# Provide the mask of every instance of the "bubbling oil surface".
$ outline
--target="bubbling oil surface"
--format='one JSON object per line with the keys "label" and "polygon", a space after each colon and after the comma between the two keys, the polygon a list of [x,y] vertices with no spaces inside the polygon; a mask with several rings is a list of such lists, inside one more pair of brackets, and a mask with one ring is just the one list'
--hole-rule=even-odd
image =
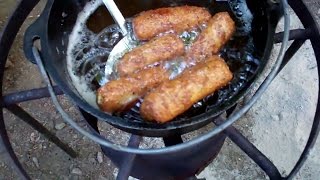
{"label": "bubbling oil surface", "polygon": [[[67,62],[68,66],[68,71],[74,85],[81,96],[91,105],[97,107],[96,100],[96,90],[109,81],[118,78],[114,66],[108,68],[113,72],[109,74],[105,74],[106,65],[110,53],[114,47],[123,37],[117,25],[111,25],[105,28],[98,34],[93,32],[86,27],[86,22],[92,13],[102,5],[101,1],[98,0],[89,2],[78,16],[77,22],[69,39]],[[244,0],[238,0],[239,2],[229,4],[229,12],[235,15],[237,28],[235,35],[220,52],[220,56],[225,59],[234,75],[233,80],[224,88],[196,103],[186,112],[176,119],[185,119],[208,111],[216,107],[233,97],[243,88],[247,85],[256,73],[261,62],[254,55],[255,49],[250,35],[252,16],[246,5]],[[167,62],[164,67],[170,70],[171,74],[170,79],[172,79],[179,75],[186,67],[183,57],[179,57]],[[187,51],[192,43],[206,26],[204,24],[192,30],[178,35],[183,41]],[[119,116],[135,121],[141,121],[139,107],[143,99],[129,111]],[[142,44],[146,42],[137,41],[128,49],[132,49],[137,44]],[[121,58],[122,54],[117,57]]]}
{"label": "bubbling oil surface", "polygon": [[109,26],[102,31],[98,34],[96,34],[87,28],[86,23],[90,16],[94,13],[96,9],[102,5],[102,2],[98,0],[94,0],[87,3],[82,12],[80,12],[78,16],[77,21],[71,34],[69,38],[68,50],[67,51],[67,66],[68,72],[70,76],[75,87],[80,95],[90,104],[95,107],[97,107],[96,100],[96,89],[105,83],[103,70],[109,55],[113,48],[122,37],[119,26],[113,25]]}
{"label": "bubbling oil surface", "polygon": [[[98,34],[95,33],[87,27],[86,22],[92,13],[93,12],[102,5],[100,1],[94,1],[89,3],[84,9],[82,13],[79,14],[76,25],[70,37],[68,49],[68,55],[67,59],[68,65],[68,71],[76,88],[82,97],[92,105],[96,106],[96,103],[91,99],[95,99],[95,91],[100,87],[111,80],[117,79],[118,78],[115,67],[115,63],[127,52],[131,50],[136,46],[144,44],[146,42],[141,42],[133,37],[126,50],[120,54],[115,55],[117,59],[114,64],[107,63],[110,53],[115,46],[123,37],[120,28],[116,25],[111,25],[105,28]],[[172,79],[179,75],[186,67],[186,66],[181,56],[168,62],[163,67],[171,71],[170,79]],[[179,36],[183,41],[187,50],[191,44],[205,27],[205,24],[204,24],[188,32],[184,32]],[[127,26],[130,33],[128,34],[133,34],[131,19],[127,19]],[[158,35],[158,36],[162,36],[168,33],[173,33],[171,32],[166,32]],[[105,72],[111,72],[106,74]]]}

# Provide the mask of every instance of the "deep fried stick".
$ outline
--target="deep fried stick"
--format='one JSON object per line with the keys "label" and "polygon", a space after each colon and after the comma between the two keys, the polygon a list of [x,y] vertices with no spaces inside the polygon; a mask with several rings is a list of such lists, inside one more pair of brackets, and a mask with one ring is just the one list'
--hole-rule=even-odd
{"label": "deep fried stick", "polygon": [[143,96],[151,89],[156,87],[162,82],[169,79],[169,73],[163,67],[159,66],[142,70],[129,77],[120,78],[120,79],[108,82],[107,84],[99,88],[97,92],[97,103],[101,110],[111,113],[121,112],[130,108]]}
{"label": "deep fried stick", "polygon": [[185,50],[183,42],[180,38],[173,34],[169,34],[155,39],[150,41],[143,45],[136,48],[124,55],[117,65],[117,69],[120,76],[121,77],[134,73],[134,72],[154,63],[159,62],[165,61],[184,54]]}
{"label": "deep fried stick", "polygon": [[198,61],[200,61],[207,58],[208,57],[218,53],[219,51],[226,43],[231,37],[233,34],[235,30],[235,23],[227,12],[221,12],[216,14],[208,21],[207,28],[203,30],[197,39],[191,46],[189,50],[188,50],[186,54],[186,58],[190,63],[194,63]]}
{"label": "deep fried stick", "polygon": [[228,84],[231,80],[233,76],[228,66],[223,59],[217,56],[213,56],[204,61],[201,62],[191,68],[186,70],[179,76],[175,80],[166,81],[153,91],[146,95],[140,109],[140,113],[145,120],[156,121],[160,123],[164,123],[169,121],[173,119],[187,110],[195,103],[207,96],[211,94],[222,87]]}
{"label": "deep fried stick", "polygon": [[179,34],[180,33],[186,30],[189,30],[197,26],[207,22],[211,16],[207,9],[201,7],[191,6],[181,6],[179,7],[175,7],[161,8],[153,10],[146,11],[141,13],[133,19],[133,24],[134,32],[137,38],[141,40],[147,40],[151,39],[157,35],[161,33],[169,31],[173,31]]}

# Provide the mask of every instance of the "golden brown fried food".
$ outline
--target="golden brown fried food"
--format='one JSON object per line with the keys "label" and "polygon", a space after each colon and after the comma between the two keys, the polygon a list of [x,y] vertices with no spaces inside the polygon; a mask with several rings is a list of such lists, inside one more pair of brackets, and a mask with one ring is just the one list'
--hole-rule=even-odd
{"label": "golden brown fried food", "polygon": [[231,80],[233,76],[228,66],[224,61],[224,60],[217,56],[213,56],[204,61],[201,62],[189,69],[184,72],[174,80],[167,81],[163,83],[157,88],[151,92],[145,97],[140,109],[140,113],[144,119],[152,121],[156,121],[160,123],[164,123],[169,121],[173,119],[184,112],[188,109],[195,103],[224,86],[228,84]]}
{"label": "golden brown fried food", "polygon": [[200,61],[214,54],[217,54],[226,42],[230,39],[233,34],[235,30],[235,23],[227,12],[221,12],[216,14],[208,21],[207,28],[201,33],[196,41],[192,44],[190,48],[187,52],[186,54],[186,58],[189,62],[193,62]]}
{"label": "golden brown fried food", "polygon": [[175,7],[161,8],[153,10],[146,11],[141,13],[133,19],[133,24],[134,32],[137,38],[141,40],[147,40],[151,39],[157,35],[161,33],[173,30],[177,33],[180,33],[186,30],[189,30],[203,23],[205,23],[210,19],[211,15],[207,9],[199,7],[191,6],[181,6],[179,7]]}
{"label": "golden brown fried food", "polygon": [[175,35],[171,34],[170,35],[166,35],[155,39],[150,41],[143,45],[134,49],[123,56],[123,58],[118,62],[117,69],[120,76],[121,77],[128,75],[147,66],[148,65],[153,64],[157,62],[168,60],[181,55],[184,54],[184,45],[181,39]]}
{"label": "golden brown fried food", "polygon": [[136,103],[140,97],[144,96],[149,90],[158,86],[162,82],[169,79],[169,73],[161,66],[151,68],[142,70],[129,77],[120,78],[120,79],[108,82],[107,84],[98,89],[97,94],[97,103],[102,111],[111,113],[120,112],[132,107]]}

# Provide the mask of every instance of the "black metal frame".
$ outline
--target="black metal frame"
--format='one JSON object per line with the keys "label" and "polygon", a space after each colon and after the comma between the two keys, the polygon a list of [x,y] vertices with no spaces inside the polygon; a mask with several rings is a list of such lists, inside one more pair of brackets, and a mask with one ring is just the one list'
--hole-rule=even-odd
{"label": "black metal frame", "polygon": [[[240,5],[239,13],[233,12],[233,14],[240,14],[245,13],[247,8],[251,8],[252,13],[255,14],[251,24],[255,29],[252,34],[253,39],[253,43],[255,47],[253,53],[260,57],[261,64],[258,67],[255,72],[248,73],[255,76],[248,75],[248,83],[245,88],[241,88],[236,94],[232,95],[223,103],[214,108],[209,108],[206,113],[192,113],[183,118],[179,118],[175,121],[171,121],[167,123],[157,125],[143,121],[140,116],[135,116],[136,113],[132,113],[133,117],[130,118],[115,116],[103,112],[92,106],[82,98],[76,91],[70,78],[66,76],[65,57],[64,53],[67,47],[63,46],[61,42],[68,42],[68,35],[62,32],[69,32],[73,27],[78,14],[88,0],[84,0],[78,3],[78,1],[67,1],[70,3],[65,3],[62,1],[48,0],[46,5],[38,19],[26,29],[24,36],[24,52],[28,60],[35,62],[33,47],[34,40],[38,38],[41,45],[41,57],[46,70],[50,76],[69,97],[78,106],[91,114],[99,118],[99,120],[106,122],[115,127],[130,133],[144,136],[159,137],[170,136],[178,134],[183,134],[198,129],[208,123],[213,118],[215,118],[227,109],[236,104],[239,99],[249,92],[253,86],[248,85],[255,83],[268,61],[273,45],[273,39],[277,23],[285,11],[282,0],[277,1],[269,0],[263,0],[263,3],[256,4],[255,0],[247,0],[247,5],[244,5],[244,0],[231,0],[229,5],[228,0],[219,1],[214,5],[218,8],[235,11],[225,7]],[[61,12],[66,12],[69,16],[64,20],[63,27],[59,21]],[[238,86],[238,78],[235,78],[230,85],[231,89]],[[242,67],[252,66],[248,58],[248,63],[243,64]],[[234,75],[236,77],[241,74],[238,70]],[[202,2],[210,2],[206,0],[198,2],[201,7]],[[182,2],[194,4],[190,0]],[[213,13],[213,9],[208,7]],[[260,8],[252,8],[258,6]],[[123,6],[123,10],[127,9]],[[261,32],[265,37],[261,36]],[[56,49],[60,49],[61,53]]]}
{"label": "black metal frame", "polygon": [[[14,114],[33,127],[33,128],[41,133],[51,141],[57,145],[72,157],[76,157],[77,153],[60,140],[52,133],[48,130],[40,123],[16,104],[22,102],[35,99],[39,99],[44,97],[48,97],[48,91],[44,88],[39,89],[35,89],[28,91],[24,91],[6,95],[7,96],[3,96],[2,88],[0,88],[1,103],[0,114],[0,134],[1,142],[0,146],[3,146],[6,151],[8,156],[11,161],[11,165],[15,170],[20,177],[24,179],[30,179],[28,175],[16,156],[12,148],[6,129],[3,117],[3,108],[6,108]],[[10,50],[17,33],[28,15],[37,4],[38,4],[39,0],[21,0],[18,4],[8,21],[4,29],[1,34],[0,43],[0,84],[3,85],[3,78],[5,66],[6,61]],[[61,94],[60,88],[55,88],[57,94]]]}
{"label": "black metal frame", "polygon": [[[6,108],[14,114],[31,125],[35,129],[46,136],[50,140],[56,144],[72,157],[76,157],[76,152],[64,144],[37,121],[16,104],[21,102],[48,97],[49,97],[49,91],[44,88],[40,88],[6,95],[2,96],[2,90],[0,89],[1,100],[0,119],[0,135],[8,154],[12,160],[12,164],[20,176],[26,179],[30,179],[15,155],[11,146],[6,130],[3,117],[3,108]],[[319,93],[318,96],[318,102],[314,120],[308,141],[298,161],[291,172],[287,177],[282,177],[275,165],[237,130],[232,126],[228,127],[222,132],[228,137],[238,146],[256,163],[261,167],[271,179],[291,179],[299,170],[307,158],[317,138],[320,128],[320,116]],[[318,27],[307,8],[301,0],[290,0],[289,3],[292,8],[298,16],[306,29],[291,30],[290,33],[289,39],[294,41],[285,53],[283,62],[279,70],[281,70],[302,45],[306,40],[310,39],[316,58],[318,67],[320,64],[320,32]],[[33,8],[40,0],[21,0],[16,9],[10,18],[6,27],[1,35],[0,44],[0,84],[2,85],[3,76],[5,63],[10,49],[14,39],[22,23]],[[120,171],[118,179],[124,179],[128,177],[132,167],[130,163],[125,163],[120,167]],[[140,136],[132,136],[129,145],[136,146],[139,144]],[[218,125],[224,122],[224,118],[219,118],[212,121]],[[170,139],[166,139],[167,144],[176,144],[179,140]],[[124,158],[133,162],[135,158],[136,153]],[[279,33],[275,43],[280,43],[283,34]],[[56,94],[60,94],[62,93],[58,86],[53,89]],[[320,69],[318,68],[318,75],[320,78]]]}

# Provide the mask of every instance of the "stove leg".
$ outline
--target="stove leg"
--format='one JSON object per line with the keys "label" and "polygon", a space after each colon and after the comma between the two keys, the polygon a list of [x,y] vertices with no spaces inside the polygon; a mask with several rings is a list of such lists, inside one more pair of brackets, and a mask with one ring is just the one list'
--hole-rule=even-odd
{"label": "stove leg", "polygon": [[198,178],[194,176],[195,177],[190,177],[185,180],[205,180],[207,179],[203,178],[198,179]]}
{"label": "stove leg", "polygon": [[283,61],[278,72],[282,72],[281,71],[285,66],[291,59],[304,43],[307,40],[303,39],[298,39],[300,40],[294,40],[293,42],[287,50],[284,56]]}
{"label": "stove leg", "polygon": [[79,107],[78,108],[81,114],[85,120],[85,121],[88,125],[88,126],[92,131],[98,133],[99,135],[98,123],[98,119],[85,111]]}
{"label": "stove leg", "polygon": [[20,107],[17,105],[11,105],[6,107],[9,111],[31,126],[37,131],[44,135],[47,139],[55,144],[69,155],[70,157],[75,158],[77,157],[77,152],[76,152],[70,147],[66,144],[64,143],[56,136],[51,132],[35,119],[28,113]]}
{"label": "stove leg", "polygon": [[[261,168],[269,177],[270,179],[274,179],[278,180],[279,179],[283,179],[280,173],[274,164],[261,152],[246,138],[235,128],[232,126],[230,126],[223,131],[227,136],[233,142]],[[223,118],[218,118],[214,120],[214,124],[218,125],[222,124],[224,120]]]}
{"label": "stove leg", "polygon": [[178,144],[183,143],[183,141],[180,135],[175,135],[177,136],[164,137],[163,140],[166,147]]}
{"label": "stove leg", "polygon": [[[132,167],[133,163],[134,165],[134,159],[135,161],[136,154],[128,154],[126,158],[124,158],[124,159],[121,166],[120,165],[118,175],[116,179],[117,180],[128,180]],[[142,141],[142,137],[140,136],[135,135],[131,135],[128,145],[129,147],[138,148],[141,141]]]}
{"label": "stove leg", "polygon": [[[5,125],[3,119],[3,115],[2,118],[0,121],[0,154],[3,158],[4,157],[3,161],[8,163],[7,164],[11,166],[14,172],[18,175],[20,179],[27,180],[31,180],[31,179],[21,164],[19,160],[15,154],[10,143],[10,141],[7,132],[5,128]],[[1,114],[3,113],[1,112],[0,112]]]}

